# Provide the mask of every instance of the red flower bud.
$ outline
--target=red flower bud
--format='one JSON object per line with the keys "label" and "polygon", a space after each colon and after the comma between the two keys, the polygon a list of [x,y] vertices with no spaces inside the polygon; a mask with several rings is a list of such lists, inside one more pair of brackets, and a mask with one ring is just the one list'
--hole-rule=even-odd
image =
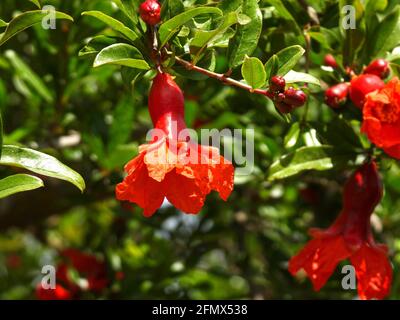
{"label": "red flower bud", "polygon": [[336,61],[336,60],[332,54],[327,54],[324,59],[324,64],[325,66],[329,66],[333,68],[334,69],[335,69],[339,66],[338,65]]}
{"label": "red flower bud", "polygon": [[149,25],[155,25],[159,23],[161,19],[161,6],[157,0],[147,0],[141,4],[139,10],[141,18],[141,19]]}
{"label": "red flower bud", "polygon": [[383,59],[377,59],[373,61],[364,69],[364,74],[373,74],[383,79],[387,78],[389,76],[390,70],[389,66],[389,62]]}
{"label": "red flower bud", "polygon": [[276,101],[275,104],[276,108],[283,114],[287,114],[291,112],[294,109],[293,106],[284,102]]}
{"label": "red flower bud", "polygon": [[344,210],[355,211],[361,211],[364,215],[369,217],[373,212],[375,208],[381,200],[383,195],[383,185],[375,162],[371,162],[363,165],[353,174],[345,184],[343,196],[343,204]]}
{"label": "red flower bud", "polygon": [[280,93],[284,92],[286,84],[286,83],[285,79],[281,76],[273,76],[271,79],[270,83],[270,87],[269,90],[274,93],[280,92]]}
{"label": "red flower bud", "polygon": [[365,74],[359,76],[352,79],[350,89],[349,91],[351,100],[358,108],[362,109],[365,101],[366,95],[376,90],[382,89],[386,85],[378,76],[371,74]]}
{"label": "red flower bud", "polygon": [[346,102],[348,93],[349,91],[349,84],[347,83],[341,83],[327,89],[325,93],[325,100],[326,104],[333,108],[338,108]]}
{"label": "red flower bud", "polygon": [[284,92],[285,97],[284,102],[295,107],[299,107],[305,104],[306,100],[307,100],[307,96],[303,91],[294,89],[294,88],[291,87]]}

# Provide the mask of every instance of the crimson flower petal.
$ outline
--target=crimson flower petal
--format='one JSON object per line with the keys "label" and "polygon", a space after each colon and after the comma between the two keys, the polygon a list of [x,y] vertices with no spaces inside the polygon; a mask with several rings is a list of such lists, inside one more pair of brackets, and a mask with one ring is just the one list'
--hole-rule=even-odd
{"label": "crimson flower petal", "polygon": [[289,261],[289,272],[294,275],[303,268],[312,282],[315,290],[318,291],[323,287],[333,272],[339,262],[349,257],[351,252],[347,248],[344,239],[340,236],[330,236],[323,238],[312,239],[300,252]]}
{"label": "crimson flower petal", "polygon": [[361,299],[365,300],[368,299],[382,299],[390,293],[390,289],[392,278],[392,269],[387,257],[387,253],[381,247],[371,246],[364,244],[361,248],[354,253],[350,258],[351,263],[355,267],[358,285],[358,293]]}

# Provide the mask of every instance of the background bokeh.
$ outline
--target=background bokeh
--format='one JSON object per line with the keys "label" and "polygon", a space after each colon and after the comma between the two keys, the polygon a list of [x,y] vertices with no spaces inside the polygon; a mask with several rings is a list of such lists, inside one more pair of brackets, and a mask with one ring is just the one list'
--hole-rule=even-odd
{"label": "background bokeh", "polygon": [[[351,299],[356,297],[356,291],[344,291],[341,286],[340,267],[319,294],[313,291],[310,282],[301,275],[294,279],[287,271],[287,262],[308,240],[307,229],[314,226],[327,227],[341,210],[341,186],[353,168],[349,165],[322,172],[307,172],[283,181],[267,182],[267,171],[272,162],[282,155],[302,145],[313,145],[316,131],[308,130],[309,123],[332,125],[327,130],[338,144],[345,143],[347,131],[340,129],[341,121],[323,102],[323,91],[317,88],[311,93],[308,109],[308,121],[303,121],[304,108],[293,114],[294,121],[299,121],[302,131],[294,145],[285,137],[292,127],[277,114],[271,103],[263,97],[226,86],[212,79],[197,78],[192,74],[176,78],[185,92],[188,125],[198,128],[253,128],[255,132],[255,170],[250,176],[237,178],[234,191],[226,204],[215,194],[209,196],[201,213],[195,216],[186,215],[169,206],[163,206],[151,220],[142,216],[140,208],[119,203],[114,198],[114,186],[123,179],[123,165],[136,154],[151,124],[146,106],[151,74],[133,85],[124,81],[119,68],[111,66],[92,69],[93,58],[81,58],[77,55],[88,37],[102,32],[105,26],[91,18],[79,15],[84,10],[101,10],[115,17],[121,16],[109,0],[50,0],[45,2],[74,17],[75,22],[57,21],[57,30],[45,30],[39,25],[24,31],[0,49],[0,107],[3,113],[6,143],[21,144],[53,155],[77,171],[85,178],[87,189],[83,194],[63,181],[45,178],[46,187],[35,191],[18,194],[0,201],[0,299],[35,299],[35,288],[40,278],[42,265],[59,263],[61,250],[72,248],[94,255],[106,263],[108,284],[101,292],[83,292],[79,298],[134,299]],[[400,262],[400,168],[394,160],[383,159],[380,164],[385,183],[385,197],[373,217],[373,225],[378,241],[388,244],[394,272],[391,300],[400,298],[400,275],[397,267]],[[319,15],[326,32],[320,31],[322,38],[314,34],[310,55],[310,73],[328,83],[331,79],[320,67],[326,53],[336,51],[338,41],[327,36],[337,30],[339,15],[337,1],[308,1]],[[294,23],[276,13],[267,1],[260,1],[264,16],[263,34],[255,55],[265,61],[274,53],[290,45],[302,43],[296,35]],[[34,9],[34,5],[28,1],[0,0],[0,17],[8,22],[16,13]],[[307,24],[307,16],[298,1],[283,1],[301,27]],[[221,49],[217,56],[217,71],[226,72],[225,51]],[[0,175],[5,176],[21,170],[0,167]],[[353,120],[352,128],[359,133],[359,123]],[[303,60],[297,68],[304,72],[305,65]],[[207,1],[185,1],[199,4]],[[344,116],[353,117],[354,110]]]}

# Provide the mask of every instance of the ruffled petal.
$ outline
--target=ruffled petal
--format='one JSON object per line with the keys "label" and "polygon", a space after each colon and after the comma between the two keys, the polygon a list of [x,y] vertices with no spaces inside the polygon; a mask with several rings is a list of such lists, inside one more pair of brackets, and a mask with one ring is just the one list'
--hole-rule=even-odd
{"label": "ruffled petal", "polygon": [[384,151],[390,156],[397,159],[400,159],[400,144],[398,144],[391,147],[383,148]]}
{"label": "ruffled petal", "polygon": [[339,262],[349,257],[351,252],[347,248],[342,236],[330,236],[332,237],[320,238],[311,240],[300,252],[289,261],[289,272],[294,276],[299,270],[304,269],[313,284],[315,290],[318,291],[323,287],[333,272]]}
{"label": "ruffled petal", "polygon": [[168,173],[165,179],[166,189],[166,196],[170,203],[179,209],[186,213],[193,214],[199,213],[202,208],[204,204],[206,194],[204,194],[198,184],[197,184],[195,179],[192,179],[178,173],[177,174],[175,170],[169,173]]}
{"label": "ruffled petal", "polygon": [[387,253],[382,248],[374,246],[374,247],[364,244],[361,248],[354,253],[350,258],[351,263],[355,267],[358,285],[358,293],[361,299],[384,299],[390,292],[390,288],[392,280],[392,269],[387,257]]}
{"label": "ruffled petal", "polygon": [[123,182],[117,185],[116,190],[116,198],[121,201],[129,201],[135,203],[144,209],[144,215],[148,217],[152,216],[158,208],[162,205],[165,195],[164,184],[157,181],[150,177],[149,176],[147,168],[143,161],[144,153],[143,153],[129,163],[126,167],[128,175]]}
{"label": "ruffled petal", "polygon": [[177,163],[177,157],[175,152],[171,151],[166,140],[162,138],[162,140],[154,143],[147,149],[143,160],[147,167],[148,175],[156,181],[160,182],[164,179],[166,174],[174,169]]}
{"label": "ruffled petal", "polygon": [[187,176],[192,174],[204,194],[208,194],[212,190],[217,191],[222,199],[226,201],[233,189],[234,183],[234,168],[231,162],[220,156],[218,148],[198,145],[194,145],[190,147],[190,163],[185,168],[178,172]]}

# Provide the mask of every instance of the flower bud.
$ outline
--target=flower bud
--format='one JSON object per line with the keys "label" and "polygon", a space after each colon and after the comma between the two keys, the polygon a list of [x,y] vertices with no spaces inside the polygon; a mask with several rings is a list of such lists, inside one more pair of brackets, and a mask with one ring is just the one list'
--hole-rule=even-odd
{"label": "flower bud", "polygon": [[333,67],[331,68],[336,69],[338,66],[337,62],[336,61],[336,60],[332,54],[327,54],[324,59],[324,65],[326,66]]}
{"label": "flower bud", "polygon": [[388,77],[390,73],[389,62],[384,59],[377,59],[373,61],[364,69],[364,74],[373,74],[381,78],[382,79],[384,79]]}
{"label": "flower bud", "polygon": [[284,92],[285,97],[284,102],[295,107],[299,107],[305,104],[306,100],[307,100],[307,96],[303,91],[294,89],[294,88],[291,87]]}
{"label": "flower bud", "polygon": [[157,0],[147,0],[141,4],[139,10],[141,18],[141,19],[149,25],[155,25],[159,23],[161,19],[161,6]]}
{"label": "flower bud", "polygon": [[341,83],[327,89],[325,93],[325,100],[326,104],[333,108],[338,108],[344,104],[346,103],[349,90],[349,84],[347,83]]}
{"label": "flower bud", "polygon": [[378,76],[371,74],[364,74],[359,76],[352,79],[349,92],[350,93],[350,97],[352,101],[358,108],[362,109],[365,101],[366,95],[376,90],[382,89],[386,85]]}
{"label": "flower bud", "polygon": [[284,102],[276,101],[275,103],[275,107],[283,114],[287,114],[291,112],[294,108],[293,106]]}
{"label": "flower bud", "polygon": [[284,92],[286,84],[286,83],[285,79],[281,76],[273,76],[270,81],[270,86],[269,90],[274,93],[280,92],[278,93],[280,93]]}

